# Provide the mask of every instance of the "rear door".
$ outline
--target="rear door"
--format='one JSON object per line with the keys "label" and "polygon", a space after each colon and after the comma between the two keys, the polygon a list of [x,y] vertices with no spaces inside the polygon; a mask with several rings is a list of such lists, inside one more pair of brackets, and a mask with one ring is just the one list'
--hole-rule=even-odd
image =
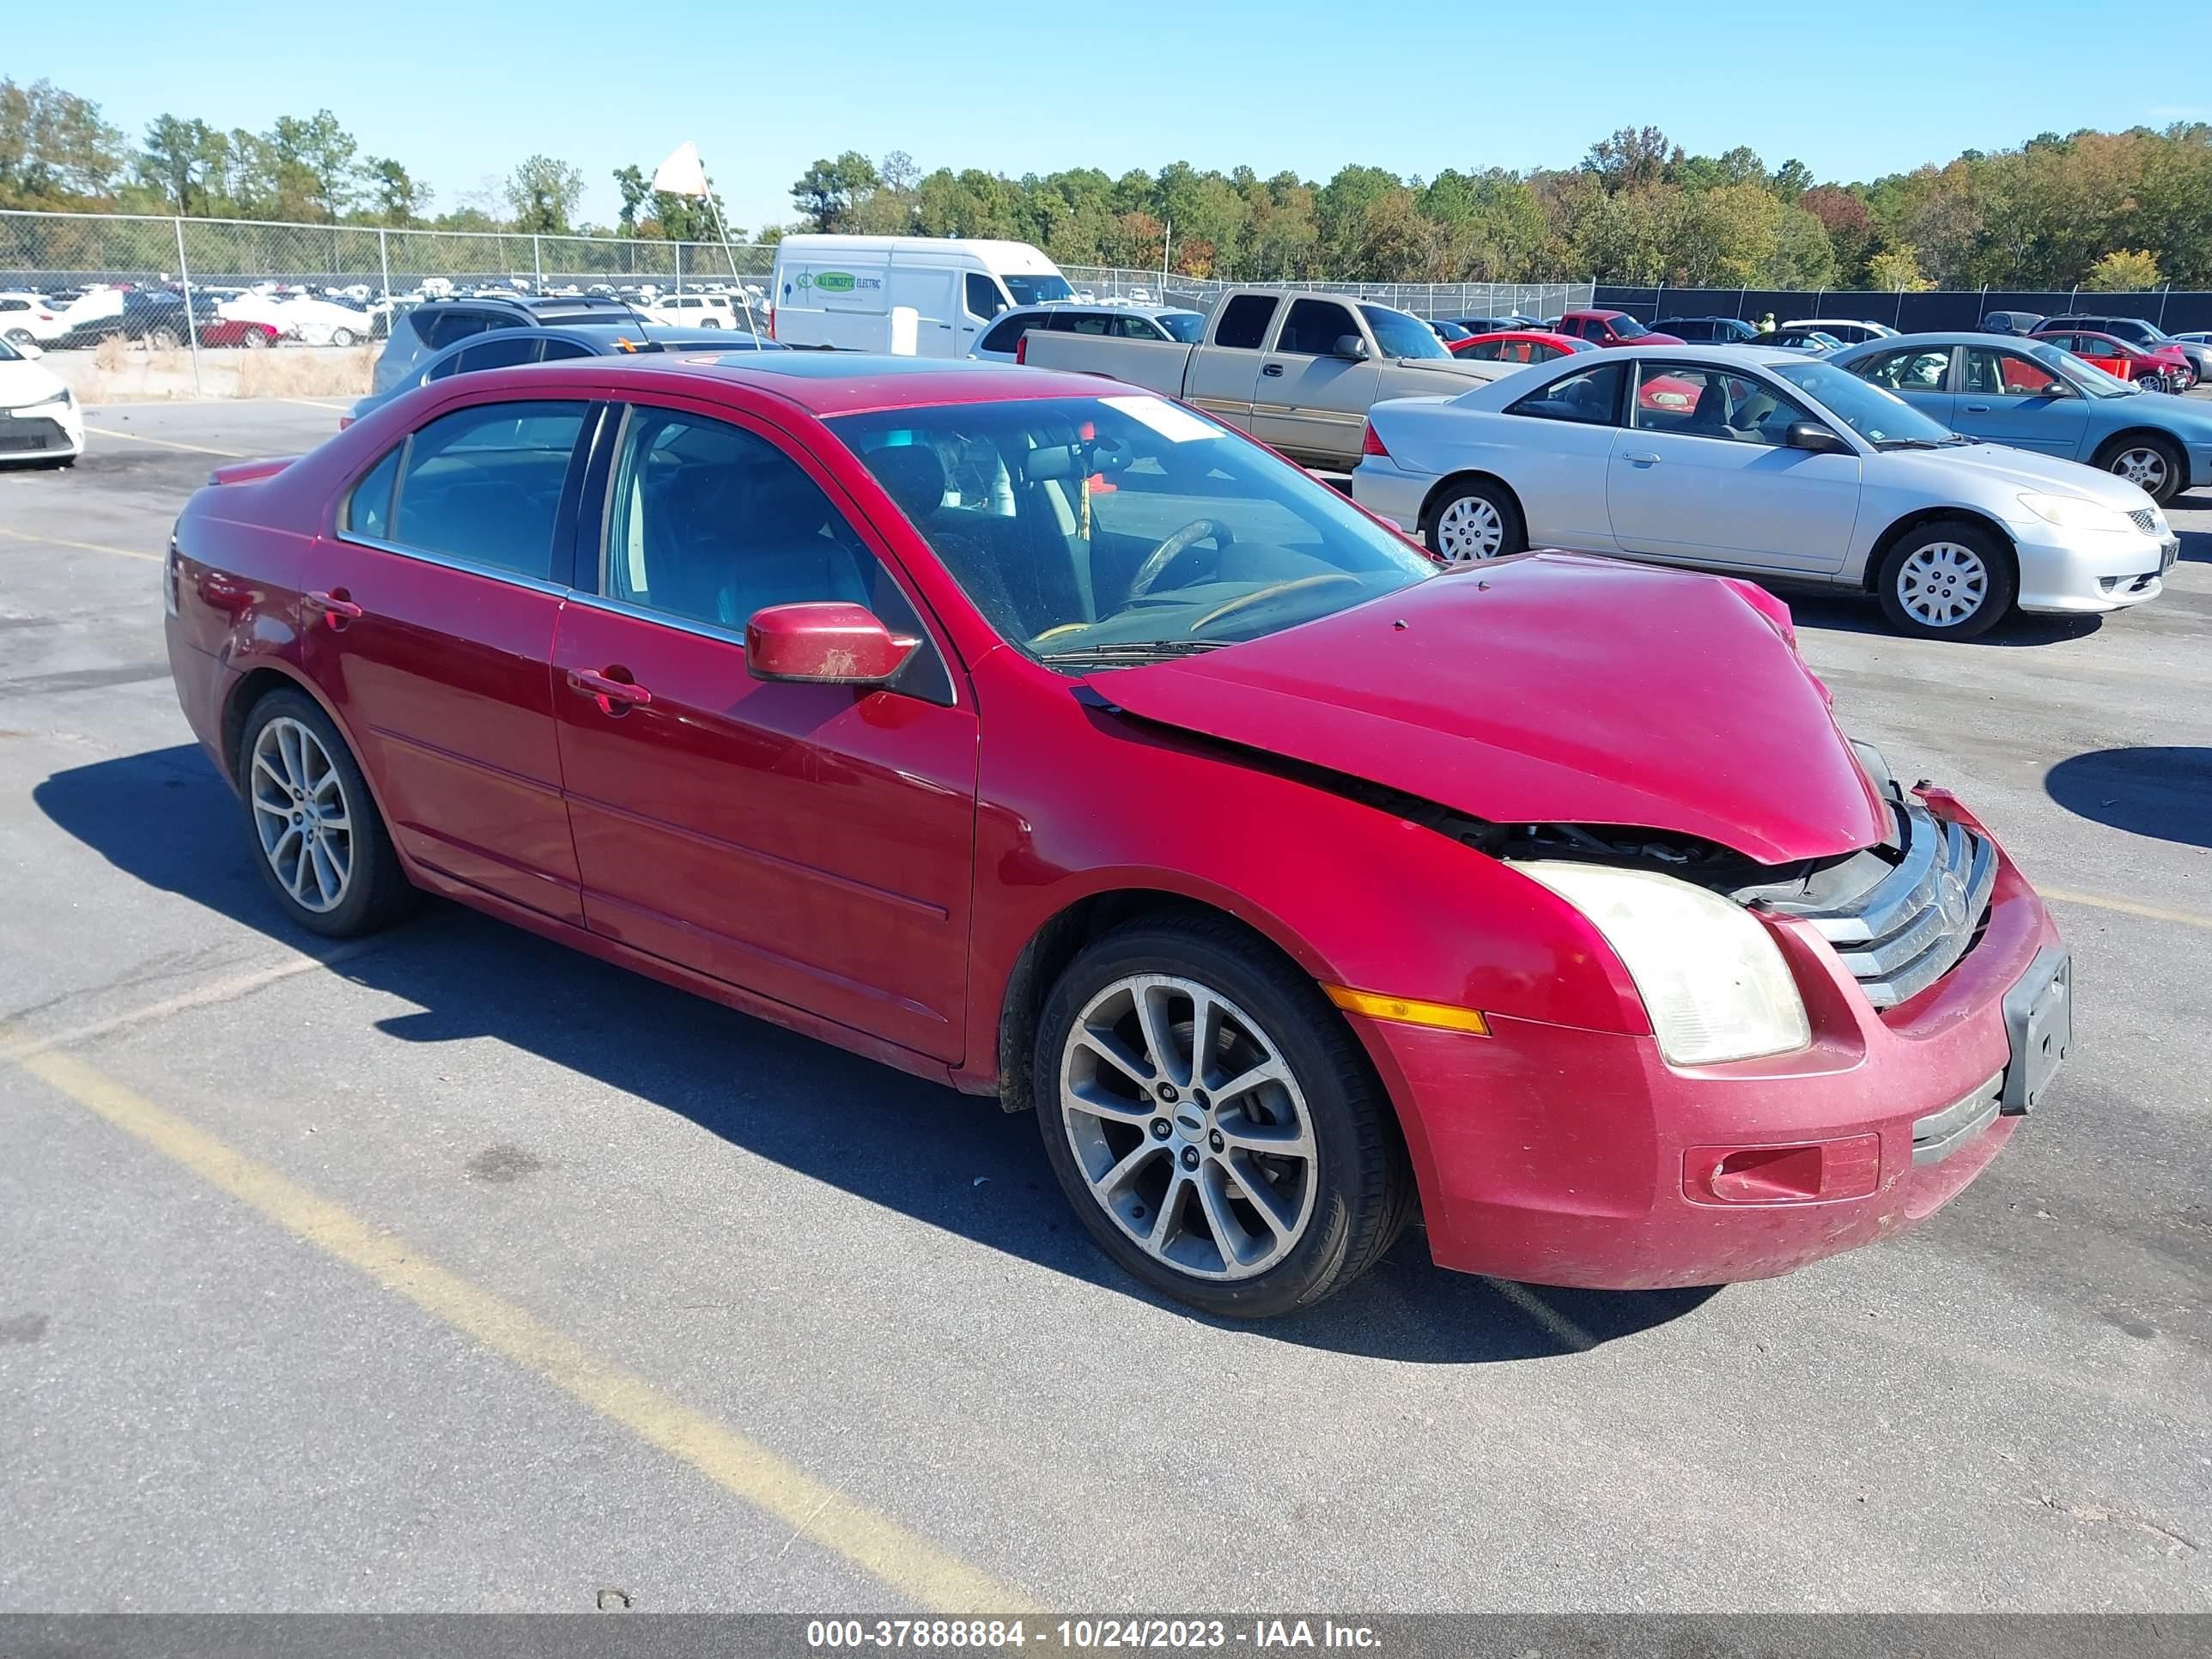
{"label": "rear door", "polygon": [[1191,350],[1183,394],[1189,402],[1248,431],[1253,430],[1254,404],[1266,343],[1281,302],[1277,295],[1247,292],[1230,296],[1219,309],[1205,343]]}
{"label": "rear door", "polygon": [[1962,349],[1952,429],[1974,437],[2071,459],[2081,447],[2087,420],[2087,401],[2056,373],[2025,353],[2007,349],[1972,345]]}
{"label": "rear door", "polygon": [[[1860,495],[1861,459],[1856,452],[1826,453],[1788,447],[1782,441],[1790,423],[1815,418],[1784,389],[1759,376],[1721,367],[1647,360],[1638,362],[1638,394],[1628,400],[1629,426],[1613,447],[1607,476],[1607,503],[1613,531],[1624,554],[1657,560],[1770,572],[1823,574],[1840,569],[1849,551]],[[1646,395],[1655,383],[1668,389],[1662,398]]]}
{"label": "rear door", "polygon": [[308,563],[302,665],[345,722],[379,793],[392,835],[412,858],[448,876],[565,921],[581,924],[578,872],[563,805],[547,660],[569,578],[567,556],[583,456],[600,409],[579,398],[514,402],[493,397],[447,408],[380,458],[349,493],[332,532],[319,541]]}
{"label": "rear door", "polygon": [[[586,512],[578,592],[562,612],[552,654],[560,751],[588,926],[593,932],[745,990],[943,1061],[961,1059],[978,734],[964,674],[890,568],[886,550],[817,463],[780,428],[721,406],[656,398],[633,405],[594,476],[605,476],[604,512]],[[756,681],[746,670],[744,623],[763,606],[809,600],[859,603],[923,645],[892,687],[878,690]]]}
{"label": "rear door", "polygon": [[1292,300],[1261,364],[1253,398],[1252,434],[1297,459],[1342,466],[1358,454],[1366,412],[1376,398],[1382,368],[1370,342],[1366,357],[1356,360],[1337,355],[1336,346],[1345,337],[1366,343],[1368,334],[1351,305],[1333,300],[1304,297]]}

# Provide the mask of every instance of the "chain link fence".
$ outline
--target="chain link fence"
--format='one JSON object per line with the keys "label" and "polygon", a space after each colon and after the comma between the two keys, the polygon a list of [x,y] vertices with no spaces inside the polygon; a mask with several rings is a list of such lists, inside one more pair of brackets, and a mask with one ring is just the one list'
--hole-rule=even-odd
{"label": "chain link fence", "polygon": [[1592,283],[1407,283],[1310,281],[1237,283],[1128,268],[1065,265],[1060,268],[1078,293],[1097,298],[1183,305],[1207,312],[1229,289],[1257,286],[1331,293],[1386,305],[1425,319],[1528,317],[1540,321],[1592,303]]}

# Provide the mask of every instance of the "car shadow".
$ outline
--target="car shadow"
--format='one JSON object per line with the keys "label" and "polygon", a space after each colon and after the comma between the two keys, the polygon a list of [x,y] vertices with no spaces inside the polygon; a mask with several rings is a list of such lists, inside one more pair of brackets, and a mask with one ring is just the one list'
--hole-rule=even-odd
{"label": "car shadow", "polygon": [[[1795,626],[1802,629],[1906,638],[1887,622],[1876,599],[1808,590],[1791,590],[1777,586],[1773,591],[1788,604]],[[2087,637],[2099,631],[2106,618],[2099,615],[2073,617],[2015,613],[2001,620],[1981,635],[1952,643],[1970,647],[2040,647]]]}
{"label": "car shadow", "polygon": [[[2176,529],[2180,546],[2179,561],[2183,562],[2212,563],[2212,531],[2192,529]],[[2212,498],[2191,505],[2212,507]]]}
{"label": "car shadow", "polygon": [[2201,848],[2212,847],[2212,747],[2136,746],[2080,753],[2057,763],[2045,775],[2045,791],[2056,803],[2079,816],[2133,834]]}
{"label": "car shadow", "polygon": [[[745,1151],[924,1222],[1120,1294],[1157,1300],[1101,1255],[1071,1212],[1044,1160],[1033,1118],[878,1065],[641,977],[455,905],[432,903],[410,924],[342,954],[330,971],[411,1003],[416,1011],[378,1021],[378,1030],[409,1043],[437,1044],[490,1037],[682,1116]],[[1613,1294],[1505,1285],[1436,1268],[1413,1230],[1375,1271],[1321,1308],[1244,1328],[1279,1340],[1369,1357],[1426,1364],[1475,1364],[1554,1356],[1632,1335],[1694,1310],[1713,1290]],[[250,861],[235,801],[196,746],[178,745],[55,773],[33,795],[48,818],[133,880],[182,896],[318,957],[332,956],[333,942],[294,929],[276,908]]]}

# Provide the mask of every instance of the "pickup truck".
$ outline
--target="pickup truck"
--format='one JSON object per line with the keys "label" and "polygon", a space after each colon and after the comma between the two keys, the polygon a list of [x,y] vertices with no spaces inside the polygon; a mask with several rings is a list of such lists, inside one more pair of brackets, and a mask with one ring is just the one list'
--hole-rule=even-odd
{"label": "pickup truck", "polygon": [[1322,471],[1350,471],[1358,464],[1367,410],[1385,398],[1455,395],[1517,370],[1521,364],[1455,359],[1425,323],[1403,312],[1340,295],[1246,288],[1223,295],[1198,345],[1036,330],[1024,336],[1019,361],[1042,368],[1097,374],[1182,399],[1255,437],[1299,463]]}

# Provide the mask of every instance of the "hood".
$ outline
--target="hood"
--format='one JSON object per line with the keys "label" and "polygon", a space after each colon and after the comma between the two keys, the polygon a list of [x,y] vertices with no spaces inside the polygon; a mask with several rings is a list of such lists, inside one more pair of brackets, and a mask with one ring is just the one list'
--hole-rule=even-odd
{"label": "hood", "polygon": [[27,406],[45,399],[64,389],[65,384],[55,373],[31,361],[12,360],[0,362],[0,410]]}
{"label": "hood", "polygon": [[1880,842],[1888,829],[1880,799],[1832,719],[1825,690],[1744,591],[1730,580],[1564,554],[1542,554],[1451,572],[1334,616],[1217,652],[1097,676],[1095,690],[1134,716],[1369,781],[1491,822],[1616,825],[1667,830],[1712,842],[1768,865],[1841,854]]}
{"label": "hood", "polygon": [[[1885,461],[1904,461],[1915,470],[1927,470],[1934,488],[1959,488],[1960,479],[1955,470],[1963,465],[1984,483],[2022,490],[2052,491],[2086,498],[2124,512],[2141,510],[2154,504],[2140,487],[2100,468],[2004,445],[1979,444],[1968,447],[1887,452],[1879,458]],[[2021,520],[2026,516],[2014,501],[2002,502],[2003,517]]]}

